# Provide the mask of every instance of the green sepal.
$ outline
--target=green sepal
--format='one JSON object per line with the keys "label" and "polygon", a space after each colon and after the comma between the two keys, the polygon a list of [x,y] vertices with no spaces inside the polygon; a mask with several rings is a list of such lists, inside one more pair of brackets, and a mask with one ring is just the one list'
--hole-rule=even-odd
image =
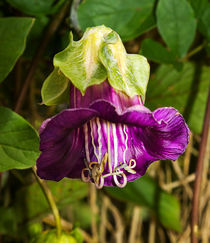
{"label": "green sepal", "polygon": [[104,26],[97,26],[99,27],[88,28],[85,32],[81,40],[74,42],[72,33],[70,33],[70,42],[67,48],[61,52],[55,55],[54,60],[54,66],[59,68],[65,76],[69,78],[74,85],[76,87],[80,90],[83,95],[85,94],[85,90],[90,86],[101,83],[107,78],[107,74],[106,70],[100,61],[98,55],[98,53],[104,40],[103,41],[103,37],[113,30]]}
{"label": "green sepal", "polygon": [[138,95],[145,96],[147,85],[149,78],[149,65],[146,58],[140,55],[134,54],[127,54],[122,42],[118,34],[103,25],[101,26],[93,27],[86,30],[81,40],[74,42],[72,33],[70,33],[70,42],[66,49],[55,55],[54,60],[54,66],[60,70],[73,84],[77,88],[81,91],[82,95],[84,95],[87,88],[90,86],[102,83],[108,78],[109,83],[113,88],[126,94],[131,97]]}
{"label": "green sepal", "polygon": [[127,54],[122,42],[119,36],[116,32],[113,31],[109,34],[108,34],[102,47],[99,54],[101,61],[105,67],[107,71],[109,83],[114,89],[119,90],[125,93],[129,96],[132,97],[136,95],[141,95],[145,96],[147,85],[149,78],[149,74],[150,68],[146,58],[140,55],[134,54]]}
{"label": "green sepal", "polygon": [[69,91],[70,83],[68,78],[57,68],[55,68],[52,73],[48,76],[46,80],[45,80],[41,90],[42,102],[46,105],[50,106],[51,105],[56,105],[66,103],[70,102],[69,101]]}

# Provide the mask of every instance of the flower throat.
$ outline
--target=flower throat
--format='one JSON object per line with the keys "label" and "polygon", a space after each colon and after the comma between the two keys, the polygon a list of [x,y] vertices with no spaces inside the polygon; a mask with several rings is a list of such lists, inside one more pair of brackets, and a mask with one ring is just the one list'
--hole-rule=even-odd
{"label": "flower throat", "polygon": [[[135,174],[137,172],[133,169],[136,167],[136,162],[134,159],[130,159],[127,164],[126,159],[126,153],[128,149],[128,135],[126,131],[126,125],[110,123],[109,121],[105,121],[98,118],[94,118],[83,126],[83,130],[85,139],[85,152],[86,158],[84,159],[85,167],[82,171],[81,177],[84,182],[93,182],[99,190],[104,186],[105,179],[113,179],[116,186],[123,188],[127,183],[127,173]],[[117,135],[116,126],[119,126],[118,132],[120,133],[120,137],[123,143],[124,150],[123,151],[123,162],[119,162],[118,158],[119,150],[118,146],[119,140],[118,142],[119,137]],[[92,150],[91,152],[89,146],[90,142]],[[106,146],[102,143],[105,142]],[[103,151],[105,146],[105,152]],[[95,158],[92,161],[91,158]]]}

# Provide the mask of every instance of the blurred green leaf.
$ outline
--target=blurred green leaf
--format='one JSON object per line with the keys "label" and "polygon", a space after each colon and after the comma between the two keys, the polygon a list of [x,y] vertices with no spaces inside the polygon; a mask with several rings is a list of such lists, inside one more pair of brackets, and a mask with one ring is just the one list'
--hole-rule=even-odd
{"label": "blurred green leaf", "polygon": [[190,4],[185,0],[159,0],[157,8],[157,23],[158,29],[162,37],[166,43],[171,49],[174,53],[176,55],[181,58],[185,56],[194,39],[196,31],[196,20],[194,16],[193,10]]}
{"label": "blurred green leaf", "polygon": [[70,82],[68,78],[66,78],[60,70],[59,72],[59,68],[55,68],[53,72],[48,76],[43,85],[41,91],[42,98],[42,102],[46,105],[55,105],[69,102],[69,92]]}
{"label": "blurred green leaf", "polygon": [[42,15],[43,16],[36,17],[36,20],[33,25],[27,38],[27,44],[24,53],[24,57],[32,59],[35,54],[36,53],[38,48],[40,44],[40,42],[43,37],[44,30],[45,30],[50,20],[50,18],[46,16]]}
{"label": "blurred green leaf", "polygon": [[151,39],[145,39],[142,41],[141,48],[141,54],[151,60],[160,63],[165,63],[170,64],[175,62],[176,60],[175,56],[164,47],[160,43],[155,41]]}
{"label": "blurred green leaf", "polygon": [[190,3],[193,8],[194,12],[195,12],[195,16],[199,18],[200,17],[202,16],[208,4],[208,1],[210,0],[190,0]]}
{"label": "blurred green leaf", "polygon": [[96,26],[103,24],[111,28],[117,32],[122,37],[123,41],[132,39],[140,35],[144,32],[154,27],[156,22],[152,13],[154,6],[155,0],[93,0],[87,0],[82,2],[78,9],[78,17],[79,23],[83,31],[88,27]]}
{"label": "blurred green leaf", "polygon": [[92,213],[90,209],[90,205],[85,201],[76,202],[76,201],[71,205],[72,207],[72,213],[73,217],[75,220],[75,224],[84,229],[87,229],[92,226],[91,225],[92,220],[91,219],[91,215]]}
{"label": "blurred green leaf", "polygon": [[7,0],[13,7],[19,9],[20,11],[25,13],[29,15],[37,16],[49,14],[56,12],[59,7],[63,4],[65,0],[58,0],[60,1],[52,0],[12,0]]}
{"label": "blurred green leaf", "polygon": [[13,68],[17,60],[22,54],[25,48],[26,42],[26,38],[33,24],[34,20],[33,18],[23,18],[13,17],[9,17],[7,18],[0,18],[0,37],[1,35],[0,42],[0,82],[4,80],[9,73]]}
{"label": "blurred green leaf", "polygon": [[23,169],[31,167],[34,165],[39,154],[39,138],[37,133],[27,121],[17,114],[9,109],[8,108],[0,107],[0,166],[0,171],[3,171],[11,169]]}
{"label": "blurred green leaf", "polygon": [[200,20],[198,24],[198,28],[201,33],[208,39],[209,42],[210,40],[210,4],[209,2],[205,9],[203,13],[200,18]]}
{"label": "blurred green leaf", "polygon": [[107,187],[106,190],[110,195],[120,200],[133,203],[149,208],[161,223],[167,228],[172,229],[177,231],[181,231],[180,218],[180,205],[178,201],[174,196],[163,191],[153,179],[147,176],[145,176],[135,181],[128,183],[126,187],[124,188],[111,187]]}
{"label": "blurred green leaf", "polygon": [[172,106],[178,109],[181,113],[185,115],[188,121],[188,125],[193,132],[197,133],[201,133],[203,122],[206,104],[210,82],[209,78],[210,74],[210,67],[197,65],[192,63],[184,63],[182,70],[179,72],[170,65],[161,65],[153,76],[149,83],[147,93],[146,106],[153,110],[159,107],[166,106]]}
{"label": "blurred green leaf", "polygon": [[[33,219],[43,214],[49,213],[50,210],[49,205],[40,187],[37,183],[31,185],[23,188],[16,192],[15,204],[15,208],[17,217],[20,221],[26,220]],[[58,207],[61,208],[67,204],[77,201],[86,196],[88,192],[87,184],[81,182],[77,180],[64,179],[58,182],[48,181],[48,185],[55,199],[55,201]]]}
{"label": "blurred green leaf", "polygon": [[17,229],[17,222],[15,212],[12,208],[8,208],[0,207],[0,213],[1,217],[0,222],[0,234],[6,234],[11,235],[15,233]]}
{"label": "blurred green leaf", "polygon": [[198,20],[198,29],[206,38],[207,36],[208,41],[210,41],[210,24],[209,26],[210,20],[210,4],[208,0],[191,0],[190,2],[194,10],[196,16]]}

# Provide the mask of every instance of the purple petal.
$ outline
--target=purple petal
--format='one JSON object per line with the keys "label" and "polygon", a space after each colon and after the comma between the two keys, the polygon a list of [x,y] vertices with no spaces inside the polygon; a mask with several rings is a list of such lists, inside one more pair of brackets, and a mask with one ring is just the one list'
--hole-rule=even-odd
{"label": "purple petal", "polygon": [[[43,179],[59,180],[66,176],[72,178],[80,178],[82,169],[85,168],[84,159],[89,162],[96,161],[100,163],[107,152],[109,151],[110,164],[106,162],[103,172],[105,186],[116,186],[116,184],[123,183],[123,177],[110,175],[110,167],[112,175],[122,164],[127,165],[131,159],[137,162],[134,169],[137,173],[131,173],[123,168],[124,174],[127,178],[127,181],[132,181],[143,175],[151,162],[161,159],[175,159],[184,152],[188,142],[190,132],[182,116],[172,107],[161,108],[152,112],[142,105],[137,105],[130,107],[123,111],[117,108],[112,104],[104,100],[97,100],[90,105],[90,109],[81,108],[77,109],[69,109],[62,112],[56,116],[44,122],[41,127],[40,132],[41,143],[39,148],[42,152],[37,162],[38,175]],[[83,131],[86,125],[86,132]]]}
{"label": "purple petal", "polygon": [[182,116],[176,109],[171,107],[167,108],[160,108],[154,111],[153,114],[154,118],[158,121],[163,120],[166,124],[165,126],[160,128],[150,127],[146,128],[143,135],[143,140],[145,147],[150,154],[155,158],[165,160],[163,159],[168,159],[175,160],[184,152],[189,141],[190,131]]}
{"label": "purple petal", "polygon": [[96,111],[89,109],[68,109],[60,113],[43,124],[41,128],[40,139],[40,146],[41,154],[37,161],[37,172],[40,177],[44,179],[55,180],[57,181],[68,175],[69,175],[73,178],[80,178],[82,168],[84,168],[83,157],[84,159],[84,138],[83,131],[79,128],[87,121],[93,118],[97,113]]}
{"label": "purple petal", "polygon": [[120,123],[125,124],[139,128],[142,128],[143,133],[139,139],[137,135],[134,140],[139,142],[143,140],[146,149],[149,154],[154,157],[154,160],[165,159],[169,159],[176,160],[178,156],[184,152],[189,140],[190,133],[189,129],[182,116],[177,110],[172,107],[159,108],[153,112],[149,111],[146,107],[140,105],[131,107],[123,112],[119,112],[113,105],[108,102],[102,101],[95,101],[90,107],[98,111],[100,115],[100,118],[116,123]]}

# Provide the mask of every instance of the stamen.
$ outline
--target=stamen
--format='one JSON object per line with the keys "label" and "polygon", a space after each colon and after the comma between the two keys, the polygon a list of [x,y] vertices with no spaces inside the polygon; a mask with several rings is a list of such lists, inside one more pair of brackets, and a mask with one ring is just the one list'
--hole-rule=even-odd
{"label": "stamen", "polygon": [[[126,126],[124,125],[122,131],[124,137],[125,134],[125,149],[123,152],[123,163],[118,163],[118,152],[117,147],[118,143],[116,129],[116,124],[111,123],[112,129],[113,141],[114,151],[111,150],[111,143],[110,124],[108,121],[106,122],[107,134],[107,151],[104,155],[103,159],[101,161],[101,151],[102,147],[101,140],[101,130],[100,121],[97,117],[96,121],[98,129],[97,130],[98,136],[99,152],[97,155],[97,149],[94,143],[93,128],[93,124],[91,120],[90,124],[92,144],[94,148],[94,152],[98,161],[90,161],[90,157],[88,145],[88,125],[86,124],[84,125],[85,143],[85,148],[86,156],[87,160],[84,160],[86,168],[82,169],[81,177],[84,182],[93,182],[99,190],[104,186],[104,182],[105,178],[112,176],[116,185],[121,188],[127,184],[127,177],[125,172],[134,174],[137,172],[133,169],[136,167],[136,163],[135,159],[130,159],[128,165],[126,162],[126,152],[128,148],[127,141],[128,143],[128,135],[126,131]],[[114,152],[114,168],[112,168],[111,157],[111,152]],[[108,161],[108,168],[108,173],[104,173],[107,161]]]}
{"label": "stamen", "polygon": [[101,152],[102,148],[101,137],[101,126],[99,118],[97,116],[96,121],[98,128],[98,138],[99,150],[98,148],[99,152],[99,161],[101,161],[101,156],[102,156]]}
{"label": "stamen", "polygon": [[123,152],[123,162],[126,163],[125,160],[126,153],[128,149],[127,143],[128,141],[128,135],[125,129],[126,127],[127,126],[123,125],[123,131],[125,135],[125,150]]}
{"label": "stamen", "polygon": [[87,124],[84,124],[84,128],[85,140],[85,150],[87,161],[90,162],[90,158],[88,144],[88,128]]}
{"label": "stamen", "polygon": [[91,180],[90,175],[90,170],[88,168],[84,168],[82,169],[81,178],[83,182],[90,182],[90,178]]}
{"label": "stamen", "polygon": [[108,155],[108,160],[109,172],[112,173],[111,158],[111,149],[110,134],[110,124],[107,120],[107,141]]}
{"label": "stamen", "polygon": [[[136,166],[136,161],[133,159],[130,160],[128,166],[126,163],[122,163],[114,169],[114,172],[110,172],[106,174],[102,174],[104,170],[106,162],[107,162],[108,155],[109,154],[105,153],[104,157],[101,163],[99,164],[98,162],[94,161],[90,162],[88,166],[88,168],[84,168],[82,171],[82,175],[81,176],[83,181],[86,182],[90,182],[92,178],[97,188],[100,189],[104,186],[104,179],[110,176],[113,176],[114,180],[116,185],[121,188],[125,186],[127,183],[127,177],[121,169],[123,169],[132,174],[134,174],[137,172],[136,171],[132,169]],[[120,180],[123,182],[119,182],[118,177],[122,178],[124,178]],[[88,171],[88,175],[87,173]]]}
{"label": "stamen", "polygon": [[136,167],[136,161],[133,159],[132,158],[129,162],[129,165],[124,168],[126,171],[132,174],[136,174],[136,171],[132,169]]}
{"label": "stamen", "polygon": [[92,145],[94,149],[94,153],[98,161],[99,164],[100,162],[99,157],[97,153],[96,148],[94,141],[93,132],[93,121],[91,120],[90,122],[91,136]]}

